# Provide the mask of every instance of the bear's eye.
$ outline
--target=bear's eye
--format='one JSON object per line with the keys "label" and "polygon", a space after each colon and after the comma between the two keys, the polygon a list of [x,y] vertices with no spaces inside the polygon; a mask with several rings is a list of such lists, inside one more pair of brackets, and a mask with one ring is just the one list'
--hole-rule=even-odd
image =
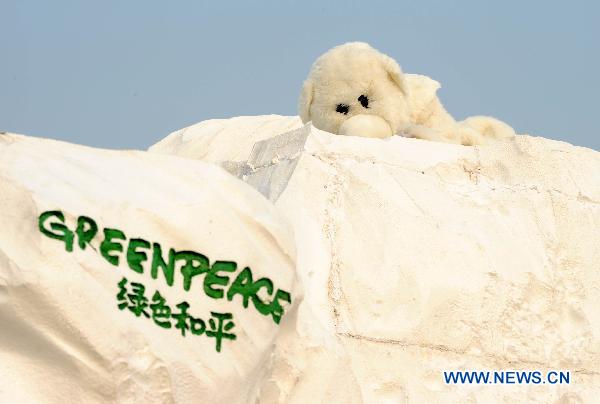
{"label": "bear's eye", "polygon": [[358,100],[364,108],[369,108],[368,103],[369,105],[369,100],[367,96],[363,95],[362,94],[359,98],[358,96]]}
{"label": "bear's eye", "polygon": [[343,104],[338,104],[336,107],[336,112],[341,113],[347,115],[349,111],[349,105]]}

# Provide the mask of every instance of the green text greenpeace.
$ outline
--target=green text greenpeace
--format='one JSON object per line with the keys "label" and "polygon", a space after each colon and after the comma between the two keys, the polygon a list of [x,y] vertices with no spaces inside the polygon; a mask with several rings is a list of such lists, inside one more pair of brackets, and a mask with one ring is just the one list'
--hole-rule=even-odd
{"label": "green text greenpeace", "polygon": [[[231,331],[235,326],[232,313],[225,313],[211,312],[211,318],[206,323],[203,319],[194,317],[187,311],[190,307],[189,302],[183,301],[175,305],[178,311],[174,311],[167,303],[166,299],[157,290],[152,296],[151,302],[145,295],[145,287],[142,283],[130,282],[130,290],[127,289],[128,279],[124,277],[118,284],[119,290],[117,297],[119,310],[129,309],[137,317],[152,319],[156,325],[166,329],[173,327],[180,330],[182,336],[185,337],[187,331],[196,336],[203,334],[207,337],[215,339],[216,344],[215,348],[217,352],[221,352],[222,339],[236,340],[237,336]],[[173,325],[172,319],[176,321]]]}
{"label": "green text greenpeace", "polygon": [[171,247],[167,252],[158,242],[151,242],[141,238],[128,238],[123,231],[113,228],[99,228],[95,220],[85,216],[78,217],[75,229],[71,230],[66,226],[64,214],[58,210],[43,212],[39,217],[39,230],[46,236],[63,242],[66,250],[71,253],[75,245],[84,251],[95,237],[101,237],[100,252],[103,258],[111,264],[117,266],[122,259],[126,260],[128,267],[138,273],[150,272],[150,276],[155,280],[161,275],[168,286],[172,286],[179,276],[185,291],[189,291],[193,282],[201,281],[197,278],[203,275],[203,291],[209,297],[216,300],[223,299],[231,301],[239,294],[244,309],[248,307],[250,300],[257,312],[270,317],[278,325],[284,313],[283,303],[291,303],[291,296],[289,292],[275,287],[271,279],[264,277],[254,280],[251,268],[246,267],[239,271],[236,261],[211,261],[206,256],[194,251],[177,251]]}

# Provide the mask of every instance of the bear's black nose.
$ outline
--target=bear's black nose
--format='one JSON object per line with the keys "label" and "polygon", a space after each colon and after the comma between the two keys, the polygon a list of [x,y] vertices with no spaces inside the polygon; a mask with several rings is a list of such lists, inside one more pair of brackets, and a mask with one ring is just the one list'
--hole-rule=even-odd
{"label": "bear's black nose", "polygon": [[358,96],[358,100],[364,108],[368,108],[369,100],[367,96],[363,95],[362,94],[359,98]]}
{"label": "bear's black nose", "polygon": [[341,113],[347,115],[349,110],[349,105],[343,104],[338,104],[336,107],[336,112]]}

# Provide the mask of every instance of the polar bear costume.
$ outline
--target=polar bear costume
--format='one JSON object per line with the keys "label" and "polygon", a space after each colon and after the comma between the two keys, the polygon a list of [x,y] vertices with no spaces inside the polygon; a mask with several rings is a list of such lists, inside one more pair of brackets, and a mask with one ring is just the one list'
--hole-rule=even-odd
{"label": "polar bear costume", "polygon": [[467,145],[485,144],[492,139],[509,139],[515,136],[514,130],[506,124],[492,117],[476,116],[458,122],[446,111],[436,94],[441,84],[425,76],[413,74],[404,74],[396,61],[365,43],[354,42],[337,46],[319,57],[312,66],[309,76],[303,85],[299,103],[299,115],[304,123],[311,121],[315,127],[335,134],[382,138],[395,135]]}

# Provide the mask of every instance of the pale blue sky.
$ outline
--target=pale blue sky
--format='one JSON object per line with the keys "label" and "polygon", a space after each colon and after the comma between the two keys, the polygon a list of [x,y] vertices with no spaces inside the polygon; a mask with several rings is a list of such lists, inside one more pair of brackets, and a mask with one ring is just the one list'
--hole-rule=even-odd
{"label": "pale blue sky", "polygon": [[447,109],[458,118],[479,114],[493,115],[509,123],[519,132],[558,139],[600,150],[600,133],[597,122],[600,112],[600,2],[596,1],[348,1],[300,1],[225,2],[125,0],[107,1],[58,1],[0,0],[0,130],[59,139],[106,148],[146,148],[172,131],[205,119],[274,113],[294,116],[300,86],[315,58],[331,47],[349,41],[364,40],[397,60],[406,72],[427,74],[443,84],[440,95]]}

